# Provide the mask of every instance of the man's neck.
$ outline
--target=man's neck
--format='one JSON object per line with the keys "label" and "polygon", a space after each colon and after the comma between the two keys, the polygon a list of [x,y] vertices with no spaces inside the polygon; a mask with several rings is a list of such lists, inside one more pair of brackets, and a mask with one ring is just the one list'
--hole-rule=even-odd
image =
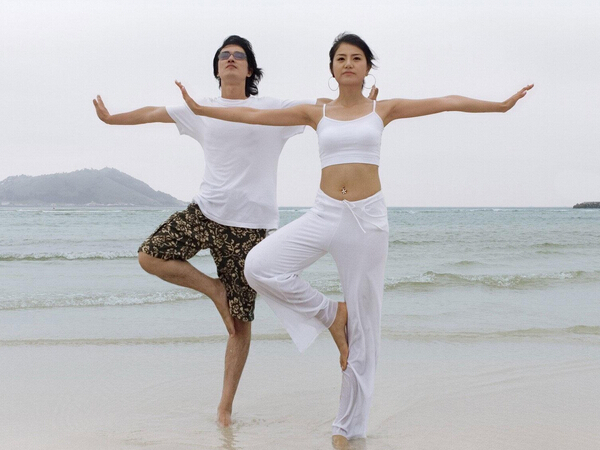
{"label": "man's neck", "polygon": [[233,100],[240,99],[246,99],[247,97],[245,94],[245,83],[228,84],[222,82],[221,89],[221,97],[225,99],[229,99]]}

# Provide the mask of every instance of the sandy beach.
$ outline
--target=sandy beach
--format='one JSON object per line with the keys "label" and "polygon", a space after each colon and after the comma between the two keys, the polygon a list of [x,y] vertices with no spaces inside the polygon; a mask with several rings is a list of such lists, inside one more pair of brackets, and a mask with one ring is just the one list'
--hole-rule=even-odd
{"label": "sandy beach", "polygon": [[[290,341],[256,336],[235,404],[234,425],[226,430],[215,424],[215,410],[220,396],[224,339],[215,338],[210,342],[152,343],[140,339],[134,344],[67,342],[0,347],[0,396],[2,400],[0,448],[41,450],[104,449],[310,449],[330,448],[330,424],[336,412],[340,378],[334,345],[324,335],[303,355],[298,354]],[[553,344],[508,339],[474,343],[441,342],[408,342],[384,339],[367,441],[355,441],[353,447],[373,450],[406,448],[417,449],[598,449],[600,422],[596,407],[600,402],[600,347],[593,343]]]}

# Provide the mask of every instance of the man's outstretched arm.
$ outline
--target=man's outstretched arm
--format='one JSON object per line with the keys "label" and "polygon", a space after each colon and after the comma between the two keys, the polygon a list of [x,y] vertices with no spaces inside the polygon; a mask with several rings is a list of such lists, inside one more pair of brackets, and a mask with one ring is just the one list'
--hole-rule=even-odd
{"label": "man's outstretched arm", "polygon": [[163,123],[174,123],[174,120],[170,116],[164,106],[160,107],[148,106],[133,111],[111,115],[106,108],[100,95],[98,95],[93,101],[99,119],[108,124],[113,125],[133,125],[158,122]]}

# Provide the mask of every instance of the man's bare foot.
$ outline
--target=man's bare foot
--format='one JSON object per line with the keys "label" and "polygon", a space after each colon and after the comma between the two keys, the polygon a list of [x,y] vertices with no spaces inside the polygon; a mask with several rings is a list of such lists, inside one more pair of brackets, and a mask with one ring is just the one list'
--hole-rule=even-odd
{"label": "man's bare foot", "polygon": [[230,335],[235,335],[235,326],[234,321],[230,313],[229,308],[229,304],[227,298],[226,291],[225,287],[219,278],[214,278],[214,288],[211,294],[208,294],[209,298],[211,298],[223,320],[229,334]]}
{"label": "man's bare foot", "polygon": [[348,317],[346,304],[343,302],[339,302],[337,309],[336,316],[333,323],[329,328],[329,330],[340,352],[340,365],[342,370],[346,370],[349,351],[346,333],[347,317]]}
{"label": "man's bare foot", "polygon": [[343,450],[348,449],[348,441],[344,436],[338,435],[333,435],[332,438],[332,444],[334,449],[339,450]]}
{"label": "man's bare foot", "polygon": [[229,427],[231,424],[231,412],[230,410],[218,409],[217,416],[217,421],[221,426],[225,427]]}

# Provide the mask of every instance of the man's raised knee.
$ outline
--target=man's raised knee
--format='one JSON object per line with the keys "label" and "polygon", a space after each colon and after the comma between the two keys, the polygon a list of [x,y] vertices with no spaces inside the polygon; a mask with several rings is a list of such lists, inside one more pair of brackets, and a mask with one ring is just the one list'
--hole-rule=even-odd
{"label": "man's raised knee", "polygon": [[159,258],[154,257],[142,251],[138,252],[138,261],[141,267],[147,272],[151,274],[156,274],[158,266],[163,260]]}

